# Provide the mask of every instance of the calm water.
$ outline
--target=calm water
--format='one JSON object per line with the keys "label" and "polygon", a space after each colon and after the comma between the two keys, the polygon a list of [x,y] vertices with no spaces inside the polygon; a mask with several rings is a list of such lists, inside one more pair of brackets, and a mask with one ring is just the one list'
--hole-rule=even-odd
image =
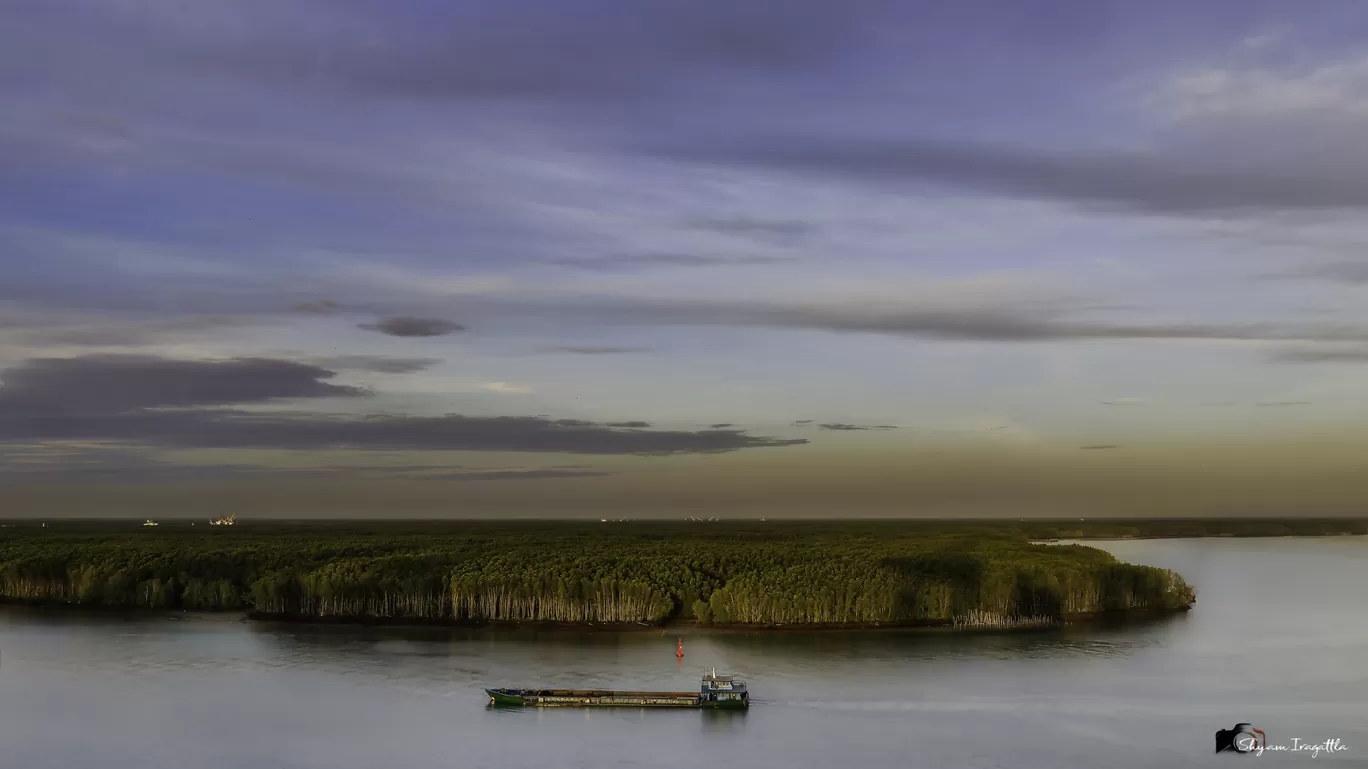
{"label": "calm water", "polygon": [[[1124,559],[1177,569],[1199,588],[1198,606],[1186,616],[1151,626],[970,637],[921,633],[687,636],[684,664],[674,659],[674,637],[654,634],[562,635],[272,626],[215,619],[122,619],[0,608],[0,765],[8,769],[418,769],[430,767],[834,767],[1017,768],[1173,767],[1223,762],[1368,768],[1368,540],[1326,539],[1139,541],[1104,545]],[[745,675],[756,699],[750,712],[487,709],[480,688],[488,684],[693,689],[703,666]],[[1241,720],[1266,730],[1270,743],[1341,739],[1350,749],[1331,755],[1213,756],[1213,732]]]}

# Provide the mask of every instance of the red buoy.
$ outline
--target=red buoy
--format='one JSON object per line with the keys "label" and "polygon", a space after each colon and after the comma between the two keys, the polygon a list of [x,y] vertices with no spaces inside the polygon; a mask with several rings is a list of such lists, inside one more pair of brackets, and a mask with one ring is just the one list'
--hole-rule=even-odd
{"label": "red buoy", "polygon": [[682,658],[684,655],[683,642],[682,644],[682,638],[677,640],[677,649],[676,654],[677,658]]}

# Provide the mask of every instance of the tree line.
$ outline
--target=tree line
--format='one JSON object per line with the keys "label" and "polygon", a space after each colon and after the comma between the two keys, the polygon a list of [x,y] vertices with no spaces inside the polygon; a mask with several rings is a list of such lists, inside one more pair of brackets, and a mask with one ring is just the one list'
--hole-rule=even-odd
{"label": "tree line", "polygon": [[1075,615],[1141,609],[1180,609],[1192,603],[1195,592],[1172,571],[1120,562],[1104,551],[1080,546],[1033,545],[1015,526],[889,524],[880,522],[847,524],[609,525],[550,523],[319,526],[262,525],[226,531],[175,529],[150,531],[97,525],[56,529],[10,529],[0,534],[0,598],[14,601],[212,611],[247,611],[292,618],[382,619],[457,622],[661,623],[676,618],[707,624],[844,625],[934,623],[969,625],[1028,624]]}

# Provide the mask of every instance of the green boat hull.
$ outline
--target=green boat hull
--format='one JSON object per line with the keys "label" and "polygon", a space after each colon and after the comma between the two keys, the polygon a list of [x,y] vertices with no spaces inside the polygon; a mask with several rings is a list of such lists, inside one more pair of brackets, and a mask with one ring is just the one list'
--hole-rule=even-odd
{"label": "green boat hull", "polygon": [[681,708],[731,710],[742,710],[748,708],[748,699],[706,700],[699,694],[683,692],[653,692],[537,690],[486,689],[490,706],[541,707],[626,707],[649,708]]}

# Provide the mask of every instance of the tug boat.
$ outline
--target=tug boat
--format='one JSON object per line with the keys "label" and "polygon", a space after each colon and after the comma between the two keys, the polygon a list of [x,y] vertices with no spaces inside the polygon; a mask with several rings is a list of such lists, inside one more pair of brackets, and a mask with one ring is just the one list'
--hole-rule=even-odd
{"label": "tug boat", "polygon": [[690,692],[601,690],[486,688],[490,706],[575,707],[640,707],[726,709],[746,709],[749,705],[748,691],[745,683],[730,675],[719,675],[714,668],[702,677],[699,692]]}

